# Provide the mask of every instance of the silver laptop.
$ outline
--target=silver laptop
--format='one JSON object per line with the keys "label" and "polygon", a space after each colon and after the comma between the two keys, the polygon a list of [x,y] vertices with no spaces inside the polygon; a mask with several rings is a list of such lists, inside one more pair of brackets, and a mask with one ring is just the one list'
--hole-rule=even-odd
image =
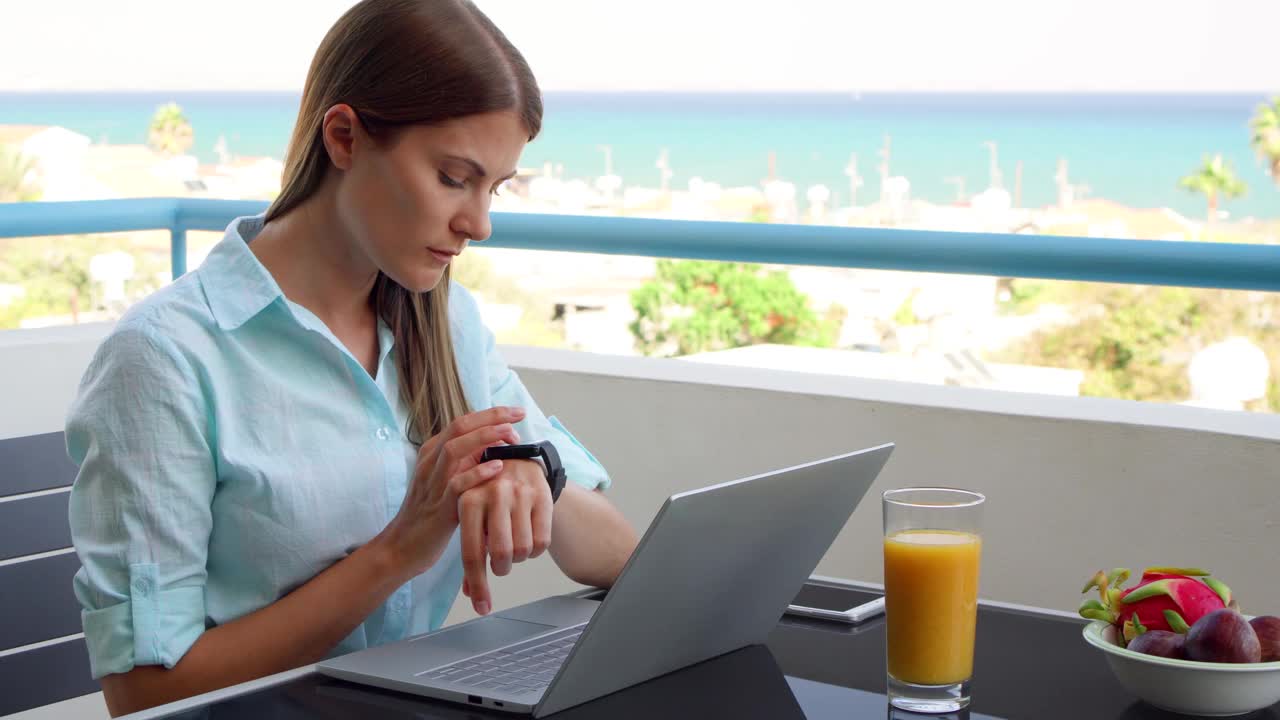
{"label": "silver laptop", "polygon": [[574,596],[552,597],[416,637],[323,661],[316,666],[322,674],[370,685],[494,709],[542,717],[750,645],[764,643],[787,606],[819,562],[888,459],[894,445],[885,445],[671,496],[662,506],[612,589],[600,600]]}

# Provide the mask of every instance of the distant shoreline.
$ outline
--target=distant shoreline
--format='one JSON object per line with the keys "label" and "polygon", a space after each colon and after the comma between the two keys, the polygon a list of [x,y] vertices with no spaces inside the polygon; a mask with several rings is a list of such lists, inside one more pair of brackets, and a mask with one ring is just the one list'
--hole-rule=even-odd
{"label": "distant shoreline", "polygon": [[[1280,218],[1280,190],[1266,174],[1249,143],[1249,119],[1269,96],[1265,93],[1130,93],[786,92],[600,92],[546,91],[543,130],[522,156],[522,166],[551,169],[557,177],[595,182],[603,174],[617,174],[626,186],[659,186],[658,157],[669,169],[669,187],[684,190],[695,178],[731,187],[756,186],[772,175],[796,184],[802,194],[817,184],[829,189],[831,206],[862,205],[880,196],[884,158],[891,153],[887,175],[910,180],[910,197],[950,205],[1001,181],[1023,208],[1054,204],[1059,164],[1065,161],[1078,197],[1105,197],[1131,207],[1169,207],[1190,218],[1205,215],[1205,200],[1178,187],[1178,182],[1210,156],[1220,153],[1250,187],[1246,197],[1223,204],[1233,218]],[[0,92],[0,124],[62,126],[86,136],[95,144],[145,144],[148,125],[156,107],[171,101],[181,104],[196,134],[191,153],[207,164],[222,157],[283,157],[301,100],[293,91],[137,90],[119,91]]]}

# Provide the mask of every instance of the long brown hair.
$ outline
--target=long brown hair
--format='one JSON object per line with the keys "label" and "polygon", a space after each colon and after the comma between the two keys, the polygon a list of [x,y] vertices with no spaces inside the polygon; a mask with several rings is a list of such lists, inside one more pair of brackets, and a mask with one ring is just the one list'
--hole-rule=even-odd
{"label": "long brown hair", "polygon": [[[363,0],[346,12],[323,38],[307,74],[299,114],[287,152],[281,192],[265,214],[268,222],[289,212],[318,191],[331,164],[321,137],[323,116],[334,104],[350,104],[367,133],[380,143],[393,142],[396,131],[409,125],[430,124],[481,113],[509,110],[518,112],[532,140],[541,128],[542,104],[539,89],[527,62],[492,22],[468,0]],[[412,412],[405,432],[415,443],[439,432],[453,419],[469,411],[454,357],[448,318],[449,272],[434,289],[424,293],[410,292],[379,272],[371,298],[374,310],[393,330],[401,391]]]}

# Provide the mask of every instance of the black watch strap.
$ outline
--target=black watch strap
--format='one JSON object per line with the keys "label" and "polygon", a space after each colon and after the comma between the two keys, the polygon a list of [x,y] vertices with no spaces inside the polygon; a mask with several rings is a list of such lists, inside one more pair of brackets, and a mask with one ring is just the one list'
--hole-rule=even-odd
{"label": "black watch strap", "polygon": [[485,449],[481,455],[480,462],[507,459],[540,459],[542,464],[551,493],[553,502],[558,499],[566,484],[567,477],[557,450],[549,440],[540,442],[512,445],[496,445]]}
{"label": "black watch strap", "polygon": [[542,441],[534,444],[539,448],[539,455],[543,462],[553,502],[557,501],[566,484],[567,477],[558,453],[551,441]]}

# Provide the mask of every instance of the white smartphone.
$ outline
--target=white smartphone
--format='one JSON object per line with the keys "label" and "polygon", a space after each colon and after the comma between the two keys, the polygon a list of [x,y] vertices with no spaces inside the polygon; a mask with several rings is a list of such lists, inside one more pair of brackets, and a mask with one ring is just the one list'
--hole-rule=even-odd
{"label": "white smartphone", "polygon": [[[786,613],[790,615],[836,621],[851,624],[859,624],[884,613],[884,600],[882,596],[867,600],[870,594],[861,592],[852,593],[847,590],[811,584],[806,584],[788,607]],[[848,603],[866,600],[851,607]]]}

